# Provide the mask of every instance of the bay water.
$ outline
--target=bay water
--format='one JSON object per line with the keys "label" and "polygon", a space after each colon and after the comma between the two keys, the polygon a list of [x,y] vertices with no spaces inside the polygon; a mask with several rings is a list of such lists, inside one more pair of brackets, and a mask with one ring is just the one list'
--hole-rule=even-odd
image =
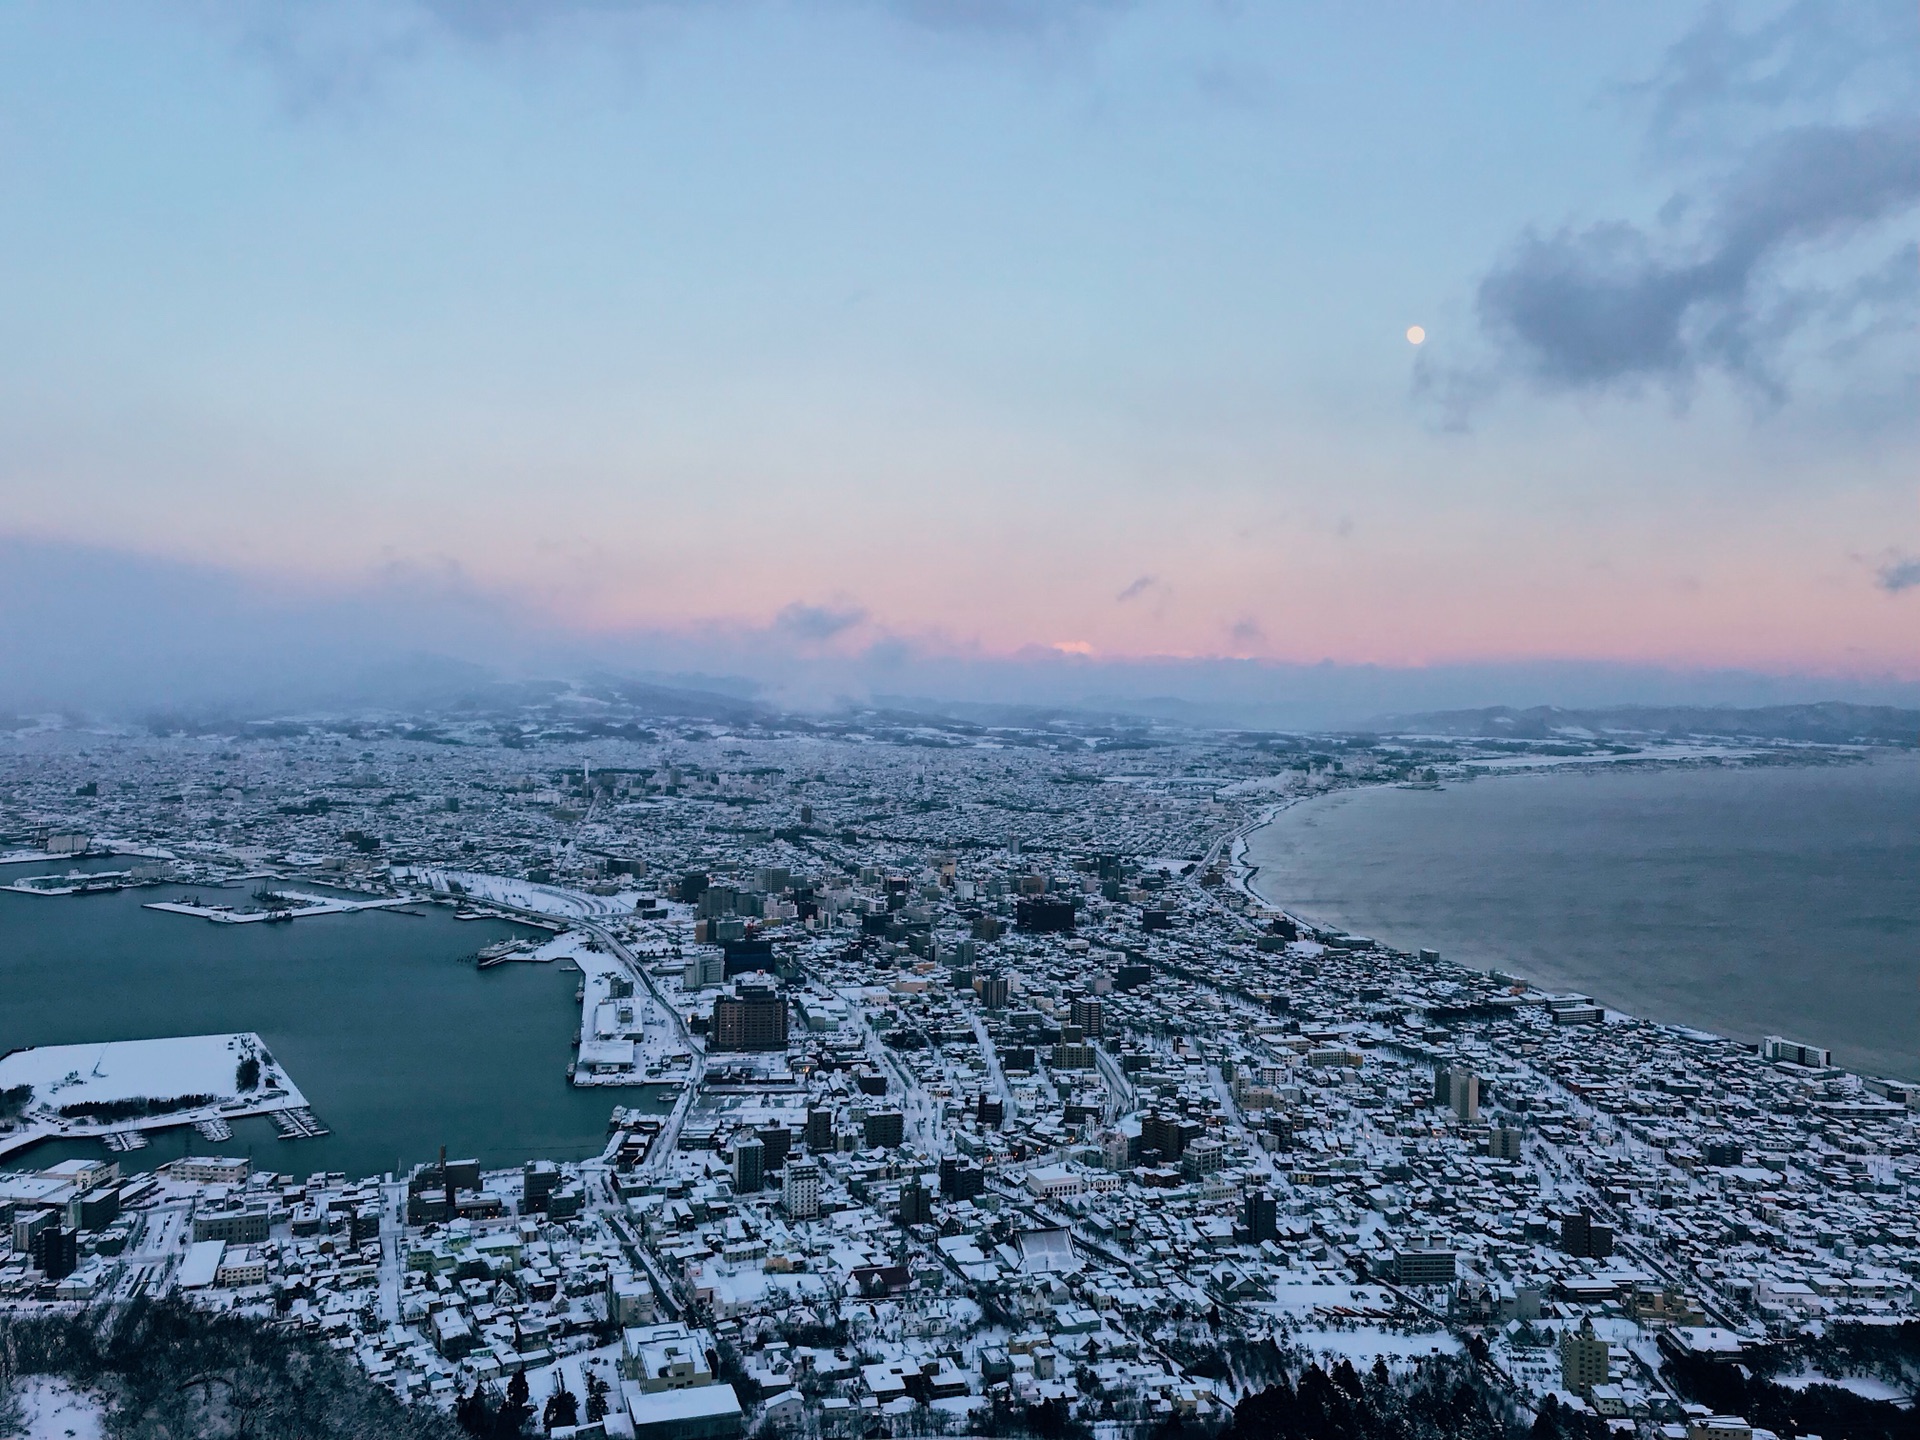
{"label": "bay water", "polygon": [[1611,1007],[1663,1022],[1691,1025],[1750,1042],[1772,1033],[1830,1048],[1841,1065],[1893,1077],[1920,1079],[1920,756],[1891,751],[1859,764],[1663,767],[1603,766],[1479,778],[1432,791],[1369,786],[1300,802],[1249,838],[1256,892],[1296,913],[1407,949],[1427,947],[1477,969],[1499,968],[1549,988],[1585,992]]}
{"label": "bay water", "polygon": [[[420,916],[374,911],[298,919],[288,924],[231,925],[142,909],[144,901],[180,899],[184,887],[166,885],[91,896],[32,896],[0,891],[0,1054],[24,1046],[256,1030],[333,1134],[314,1140],[282,1141],[266,1119],[237,1122],[233,1140],[215,1145],[185,1126],[161,1132],[147,1149],[117,1157],[125,1170],[148,1169],[183,1154],[251,1154],[257,1167],[303,1175],[322,1169],[374,1175],[448,1152],[504,1167],[527,1158],[580,1158],[601,1151],[612,1105],[664,1108],[659,1089],[576,1090],[565,1076],[581,1011],[573,996],[580,976],[558,964],[506,964],[480,971],[470,961],[480,946],[529,930],[500,920],[458,921],[443,907],[416,906]],[[67,1156],[104,1154],[100,1143],[61,1141],[8,1157],[8,1168],[40,1167]],[[202,901],[248,906],[254,882],[225,889],[190,887]],[[64,863],[0,866],[0,883],[75,867]],[[85,862],[87,869],[125,868],[122,860]]]}

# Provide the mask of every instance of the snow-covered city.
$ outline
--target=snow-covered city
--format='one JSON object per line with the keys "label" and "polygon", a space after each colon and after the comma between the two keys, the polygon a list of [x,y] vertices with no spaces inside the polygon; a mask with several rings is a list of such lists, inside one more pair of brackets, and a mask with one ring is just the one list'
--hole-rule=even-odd
{"label": "snow-covered city", "polygon": [[[1230,1423],[1237,1404],[1288,1375],[1457,1374],[1493,1409],[1670,1440],[1737,1440],[1760,1423],[1705,1404],[1694,1370],[1911,1317],[1920,1273],[1920,1139],[1909,1085],[1836,1067],[1817,1035],[1735,1041],[1319,925],[1264,889],[1245,837],[1301,798],[1367,785],[1446,787],[1513,766],[1848,764],[1844,748],[1222,733],[1078,722],[991,725],[871,714],[830,727],[778,718],[644,720],[608,697],[576,692],[513,719],[305,723],[211,735],[17,729],[0,752],[0,820],[18,863],[141,864],[140,895],[156,924],[216,926],[330,905],[340,927],[384,923],[360,908],[512,918],[521,937],[478,950],[474,966],[548,966],[577,979],[578,1033],[546,1080],[605,1098],[604,1149],[579,1160],[419,1154],[375,1175],[310,1170],[299,1157],[330,1116],[258,1034],[27,1048],[2,1059],[0,1305],[30,1314],[163,1297],[321,1339],[399,1399],[459,1416],[517,1402],[559,1435],[711,1440],[739,1434],[1129,1433]],[[213,1139],[235,1114],[278,1116],[282,1145],[139,1164],[150,1133],[186,1127]],[[39,1165],[32,1145],[88,1139],[98,1154]],[[1832,1376],[1868,1401],[1897,1395],[1869,1377]],[[50,889],[35,907],[98,903]]]}

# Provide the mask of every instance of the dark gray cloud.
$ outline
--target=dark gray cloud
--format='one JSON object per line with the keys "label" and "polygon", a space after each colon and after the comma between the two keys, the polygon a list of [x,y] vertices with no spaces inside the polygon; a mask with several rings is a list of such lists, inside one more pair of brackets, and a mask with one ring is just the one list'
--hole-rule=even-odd
{"label": "dark gray cloud", "polygon": [[1904,556],[1890,559],[1878,568],[1876,578],[1880,587],[1890,593],[1897,594],[1920,586],[1920,558]]}
{"label": "dark gray cloud", "polygon": [[1864,96],[1872,108],[1898,108],[1911,93],[1911,56],[1920,32],[1912,0],[1795,0],[1748,26],[1737,24],[1730,5],[1713,4],[1694,27],[1669,48],[1649,76],[1621,87],[1621,96],[1646,109],[1650,139],[1658,146],[1696,147],[1742,138],[1743,127],[1757,118],[1772,125],[1796,113],[1807,119],[1843,98]]}
{"label": "dark gray cloud", "polygon": [[1124,603],[1137,599],[1158,583],[1156,576],[1149,574],[1143,574],[1130,582],[1119,591],[1115,598],[1118,603]]}
{"label": "dark gray cloud", "polygon": [[793,602],[782,608],[775,617],[774,628],[777,633],[804,643],[820,643],[830,640],[863,623],[868,617],[866,609],[855,605],[837,606]]}
{"label": "dark gray cloud", "polygon": [[1908,320],[1920,299],[1920,269],[1906,263],[1912,246],[1884,233],[1920,205],[1920,112],[1906,65],[1920,34],[1920,15],[1907,0],[1872,0],[1856,5],[1788,3],[1743,26],[1718,4],[1669,49],[1651,75],[1617,92],[1644,115],[1651,162],[1675,176],[1676,189],[1651,223],[1614,219],[1527,230],[1477,284],[1476,313],[1493,355],[1476,364],[1417,358],[1414,390],[1456,425],[1481,398],[1516,376],[1552,390],[1592,392],[1660,385],[1681,396],[1705,372],[1727,375],[1768,406],[1786,401],[1799,374],[1814,361],[1840,367],[1867,362],[1876,342]]}
{"label": "dark gray cloud", "polygon": [[[1623,221],[1528,235],[1479,285],[1480,320],[1517,368],[1554,387],[1596,389],[1654,379],[1685,380],[1703,368],[1720,368],[1778,396],[1784,387],[1778,371],[1783,348],[1829,292],[1776,288],[1772,269],[1798,247],[1847,239],[1920,205],[1920,119],[1900,117],[1857,126],[1806,126],[1768,138],[1722,183],[1701,239],[1680,245]],[[1842,284],[1859,297],[1848,308],[1871,325],[1872,295]]]}

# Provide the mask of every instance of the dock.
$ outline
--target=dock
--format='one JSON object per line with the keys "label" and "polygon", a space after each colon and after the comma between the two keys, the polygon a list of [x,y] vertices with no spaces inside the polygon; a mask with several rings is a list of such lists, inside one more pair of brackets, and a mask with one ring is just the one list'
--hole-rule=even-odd
{"label": "dock", "polygon": [[332,1132],[318,1120],[310,1109],[302,1107],[271,1112],[270,1117],[283,1141],[322,1137]]}
{"label": "dock", "polygon": [[225,904],[203,905],[194,897],[173,901],[147,902],[145,909],[206,919],[215,923],[231,924],[285,922],[313,916],[352,913],[367,910],[393,910],[412,902],[404,897],[379,898],[371,900],[352,901],[291,891],[275,893],[275,899],[286,903],[267,908],[239,910]]}

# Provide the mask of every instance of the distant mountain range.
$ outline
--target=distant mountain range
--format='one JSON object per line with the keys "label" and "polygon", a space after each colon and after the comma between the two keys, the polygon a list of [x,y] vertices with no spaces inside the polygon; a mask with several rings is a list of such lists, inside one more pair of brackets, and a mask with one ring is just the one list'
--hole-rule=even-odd
{"label": "distant mountain range", "polygon": [[[653,724],[792,731],[890,730],[1047,732],[1059,728],[1107,745],[1154,745],[1159,729],[1279,735],[1406,735],[1539,742],[1705,739],[1920,747],[1920,709],[1835,701],[1771,706],[1631,705],[1585,708],[1499,706],[1377,715],[1371,720],[1286,726],[1250,723],[1243,706],[1204,704],[1164,695],[1141,698],[1105,695],[1063,704],[941,699],[925,695],[889,694],[790,709],[782,696],[744,678],[698,674],[614,675],[596,671],[576,680],[496,680],[467,668],[422,666],[417,693],[380,704],[290,709],[270,718],[214,705],[151,710],[140,718],[158,733],[298,733],[311,723],[389,723],[531,725],[582,736],[623,734]],[[38,726],[50,717],[15,717],[0,709],[0,732]]]}
{"label": "distant mountain range", "polygon": [[1679,706],[1627,706],[1598,709],[1565,709],[1548,706],[1520,709],[1505,706],[1382,717],[1363,727],[1376,733],[1543,740],[1590,735],[1661,738],[1708,737],[1836,744],[1855,743],[1920,745],[1920,710],[1830,702],[1750,708]]}

